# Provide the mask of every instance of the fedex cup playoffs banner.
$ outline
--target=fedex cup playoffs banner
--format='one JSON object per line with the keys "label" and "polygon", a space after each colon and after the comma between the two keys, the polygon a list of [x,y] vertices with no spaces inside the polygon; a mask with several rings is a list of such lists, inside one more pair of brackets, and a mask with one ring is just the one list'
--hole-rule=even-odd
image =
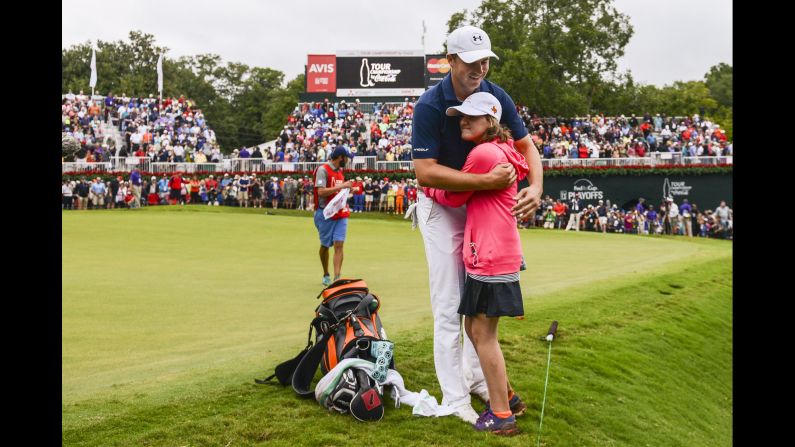
{"label": "fedex cup playoffs banner", "polygon": [[445,54],[438,54],[434,55],[426,55],[425,79],[426,85],[429,88],[439,83],[447,74],[450,70],[450,66]]}
{"label": "fedex cup playoffs banner", "polygon": [[397,51],[338,51],[336,59],[337,75],[337,97],[363,97],[390,96],[401,97],[420,96],[424,91],[424,70],[425,58],[422,50]]}
{"label": "fedex cup playoffs banner", "polygon": [[681,205],[684,199],[688,199],[690,204],[697,204],[700,210],[715,209],[724,199],[731,208],[733,201],[732,174],[712,174],[673,176],[655,174],[626,176],[600,176],[566,177],[560,176],[544,178],[544,195],[549,195],[553,200],[570,201],[578,193],[585,204],[598,205],[598,200],[609,200],[620,208],[628,209],[636,205],[639,198],[643,197],[648,205],[654,205],[656,209],[665,197],[672,197],[677,205]]}
{"label": "fedex cup playoffs banner", "polygon": [[319,92],[330,92],[332,93],[336,91],[336,55],[308,55],[306,79],[306,91],[310,93]]}

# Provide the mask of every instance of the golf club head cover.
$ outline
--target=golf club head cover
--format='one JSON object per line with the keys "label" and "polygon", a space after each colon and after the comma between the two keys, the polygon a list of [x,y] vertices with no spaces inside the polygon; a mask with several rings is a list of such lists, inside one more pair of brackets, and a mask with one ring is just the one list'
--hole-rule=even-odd
{"label": "golf club head cover", "polygon": [[358,421],[371,422],[382,420],[384,413],[383,396],[382,389],[374,380],[371,385],[371,379],[367,373],[360,369],[355,369],[359,384],[359,390],[354,396],[350,402],[350,412]]}
{"label": "golf club head cover", "polygon": [[358,381],[352,368],[344,371],[337,385],[329,396],[329,400],[331,408],[343,414],[348,412],[350,408],[350,403],[359,388]]}

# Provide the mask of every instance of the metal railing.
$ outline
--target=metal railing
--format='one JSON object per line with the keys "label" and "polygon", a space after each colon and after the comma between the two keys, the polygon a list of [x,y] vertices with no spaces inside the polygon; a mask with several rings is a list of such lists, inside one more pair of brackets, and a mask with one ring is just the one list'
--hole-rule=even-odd
{"label": "metal railing", "polygon": [[[245,158],[227,159],[217,163],[165,162],[153,162],[147,157],[127,157],[125,158],[114,158],[107,162],[66,162],[62,164],[62,173],[92,173],[131,172],[135,167],[143,172],[160,174],[179,171],[186,173],[213,173],[236,172],[311,172],[326,162],[274,162],[270,160]],[[355,156],[347,168],[349,170],[360,171],[364,170],[373,171],[383,169],[377,166],[376,157],[372,156]]]}
{"label": "metal railing", "polygon": [[376,162],[377,171],[413,171],[413,161],[380,161]]}
{"label": "metal railing", "polygon": [[693,165],[714,165],[733,164],[733,156],[701,157],[684,157],[678,153],[652,153],[654,155],[647,157],[611,158],[557,159],[542,159],[542,166],[548,168],[583,167],[583,168],[594,167],[652,166],[664,165],[680,165],[684,166]]}
{"label": "metal railing", "polygon": [[[108,162],[66,162],[62,164],[62,173],[94,173],[129,172],[136,167],[142,172],[159,174],[175,172],[194,173],[255,172],[261,173],[290,172],[312,172],[324,162],[276,162],[260,159],[228,159],[218,163],[194,163],[152,162],[148,157],[128,157]],[[612,167],[678,165],[684,166],[697,165],[733,165],[733,156],[701,157],[683,157],[679,154],[663,153],[656,153],[655,156],[639,158],[598,158],[576,159],[541,159],[544,168],[587,167]],[[355,157],[347,169],[353,171],[413,171],[413,161],[376,161],[376,157]]]}

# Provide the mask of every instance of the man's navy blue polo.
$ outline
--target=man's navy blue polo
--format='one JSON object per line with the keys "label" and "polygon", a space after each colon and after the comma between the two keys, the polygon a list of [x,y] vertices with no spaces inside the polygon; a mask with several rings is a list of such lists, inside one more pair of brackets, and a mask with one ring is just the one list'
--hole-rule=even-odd
{"label": "man's navy blue polo", "polygon": [[[439,164],[458,170],[462,168],[470,151],[475,147],[475,143],[461,140],[460,116],[447,116],[446,111],[449,107],[461,105],[454,92],[450,73],[442,81],[424,93],[415,105],[412,123],[412,155],[414,159],[427,158],[437,159]],[[519,140],[527,136],[528,132],[516,110],[514,102],[502,88],[484,79],[480,85],[478,91],[491,93],[500,101],[503,111],[500,122],[510,129],[514,140]]]}

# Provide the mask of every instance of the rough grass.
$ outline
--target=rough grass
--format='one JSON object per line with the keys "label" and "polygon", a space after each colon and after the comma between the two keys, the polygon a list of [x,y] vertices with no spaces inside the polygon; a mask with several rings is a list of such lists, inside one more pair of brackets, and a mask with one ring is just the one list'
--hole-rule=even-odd
{"label": "rough grass", "polygon": [[[298,399],[289,389],[252,383],[302,347],[319,285],[315,234],[310,220],[295,211],[266,216],[262,211],[189,207],[135,211],[69,212],[63,214],[63,445],[482,445],[535,445],[548,346],[540,340],[553,318],[560,321],[559,338],[554,342],[542,445],[605,446],[732,445],[732,249],[728,242],[532,230],[521,232],[529,268],[522,276],[527,319],[501,322],[500,337],[512,383],[531,409],[518,421],[525,434],[507,440],[477,433],[456,418],[414,418],[409,407],[387,409],[385,419],[375,425],[358,423],[351,418],[326,412],[315,401]],[[419,233],[410,231],[405,221],[357,216],[351,221],[344,272],[365,279],[383,299],[382,317],[396,347],[396,362],[410,390],[427,389],[440,399],[433,368],[430,312],[427,294],[427,271]]]}

